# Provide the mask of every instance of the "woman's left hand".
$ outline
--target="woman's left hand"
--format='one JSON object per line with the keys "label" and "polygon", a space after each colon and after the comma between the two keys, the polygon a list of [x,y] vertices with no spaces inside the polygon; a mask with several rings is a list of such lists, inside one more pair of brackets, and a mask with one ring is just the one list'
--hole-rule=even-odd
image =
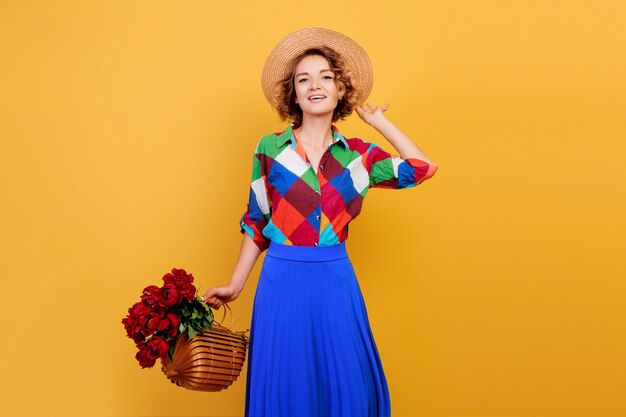
{"label": "woman's left hand", "polygon": [[383,113],[389,108],[389,104],[385,104],[381,106],[375,106],[370,102],[368,101],[366,106],[357,105],[355,109],[362,120],[371,125],[375,127],[378,121],[386,119]]}

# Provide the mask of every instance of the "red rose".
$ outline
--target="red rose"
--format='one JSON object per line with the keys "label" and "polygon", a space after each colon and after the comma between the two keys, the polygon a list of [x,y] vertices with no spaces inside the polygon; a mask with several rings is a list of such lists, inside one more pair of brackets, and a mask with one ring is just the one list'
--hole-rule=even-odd
{"label": "red rose", "polygon": [[136,353],[135,357],[139,362],[142,368],[150,367],[154,366],[156,359],[161,358],[165,359],[167,357],[169,349],[169,343],[164,339],[156,336],[139,346],[140,350]]}
{"label": "red rose", "polygon": [[148,305],[140,301],[140,302],[135,303],[132,307],[128,309],[129,314],[122,320],[127,333],[127,336],[134,339],[140,333],[141,329],[149,319],[152,311]]}
{"label": "red rose", "polygon": [[122,322],[124,326],[126,331],[127,337],[132,338],[134,335],[134,322],[131,318],[130,316],[125,316],[127,317],[123,318],[121,322]]}
{"label": "red rose", "polygon": [[157,285],[152,285],[145,288],[141,297],[142,301],[143,301],[152,308],[157,307],[161,297],[160,293],[160,289]]}
{"label": "red rose", "polygon": [[140,366],[143,368],[148,368],[154,366],[156,359],[152,357],[151,358],[150,352],[145,344],[141,345],[140,350],[136,353],[135,357],[139,362]]}
{"label": "red rose", "polygon": [[172,313],[167,313],[166,318],[168,322],[168,326],[162,329],[168,336],[172,337],[176,337],[178,333],[178,328],[180,324],[180,319],[176,314]]}
{"label": "red rose", "polygon": [[181,302],[182,300],[182,295],[176,285],[172,283],[166,283],[161,289],[161,299],[160,304],[165,307],[170,307]]}
{"label": "red rose", "polygon": [[127,336],[133,340],[136,344],[145,341],[145,337],[142,333],[142,325],[135,321],[134,321],[132,317],[127,317],[122,320],[126,329]]}
{"label": "red rose", "polygon": [[137,321],[146,320],[152,310],[149,305],[141,301],[139,301],[132,306],[129,310],[130,315]]}
{"label": "red rose", "polygon": [[161,314],[155,314],[151,319],[145,329],[146,337],[156,332],[161,332],[165,335],[173,337],[177,336],[178,332],[178,328],[180,324],[180,318],[176,314],[169,312],[166,313],[162,311]]}
{"label": "red rose", "polygon": [[189,284],[193,282],[194,278],[192,274],[187,274],[185,270],[181,269],[173,268],[171,273],[168,273],[163,276],[163,280],[166,284],[171,283],[175,284],[179,288],[184,284]]}
{"label": "red rose", "polygon": [[192,301],[196,294],[196,289],[194,285],[189,283],[187,284],[183,284],[182,289],[181,287],[180,291],[183,297],[189,301]]}
{"label": "red rose", "polygon": [[140,332],[138,333],[132,337],[133,340],[137,346],[138,346],[145,342],[146,339],[144,335]]}
{"label": "red rose", "polygon": [[[160,308],[152,311],[150,315],[148,323],[142,328],[142,332],[146,337],[149,336],[155,332],[161,330],[162,322],[165,318],[166,314],[164,309]],[[165,322],[165,327],[167,324]]]}
{"label": "red rose", "polygon": [[192,274],[187,274],[184,269],[179,269],[173,268],[171,273],[166,274],[163,276],[163,280],[167,286],[167,284],[172,284],[182,293],[182,297],[190,301],[195,297],[196,293],[196,287],[191,283],[195,280]]}
{"label": "red rose", "polygon": [[165,359],[167,357],[169,349],[169,343],[164,339],[160,337],[153,337],[147,342],[146,346],[149,351],[150,355],[156,359],[161,358]]}

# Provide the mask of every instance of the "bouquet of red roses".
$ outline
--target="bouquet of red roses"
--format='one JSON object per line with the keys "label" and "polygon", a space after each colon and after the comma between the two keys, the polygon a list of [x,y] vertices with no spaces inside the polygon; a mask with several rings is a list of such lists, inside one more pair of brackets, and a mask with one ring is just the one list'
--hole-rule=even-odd
{"label": "bouquet of red roses", "polygon": [[135,356],[142,368],[151,367],[155,365],[157,359],[172,360],[176,340],[183,332],[187,331],[189,339],[193,338],[205,328],[211,329],[214,318],[211,309],[196,293],[196,289],[193,283],[194,277],[183,269],[172,268],[171,273],[164,274],[163,278],[164,284],[160,287],[152,284],[143,290],[140,301],[136,303],[128,309],[128,314],[122,321],[128,337],[134,341],[139,351]]}

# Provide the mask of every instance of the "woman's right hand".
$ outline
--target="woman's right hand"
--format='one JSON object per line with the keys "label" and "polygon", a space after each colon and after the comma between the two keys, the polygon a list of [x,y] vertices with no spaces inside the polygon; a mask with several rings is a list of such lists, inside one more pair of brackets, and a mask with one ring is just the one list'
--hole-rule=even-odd
{"label": "woman's right hand", "polygon": [[234,300],[239,296],[239,292],[237,291],[229,285],[209,288],[202,297],[202,301],[208,303],[210,307],[215,309],[219,309],[224,302],[230,302]]}

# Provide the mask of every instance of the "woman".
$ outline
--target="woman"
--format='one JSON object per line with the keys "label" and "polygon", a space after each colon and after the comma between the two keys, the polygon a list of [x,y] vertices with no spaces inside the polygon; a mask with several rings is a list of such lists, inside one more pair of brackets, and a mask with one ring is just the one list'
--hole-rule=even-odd
{"label": "woman", "polygon": [[[345,244],[349,222],[359,214],[363,200],[369,188],[408,189],[431,177],[437,168],[417,146],[382,114],[389,106],[362,105],[371,88],[371,68],[366,53],[354,41],[339,33],[325,29],[308,28],[290,34],[278,44],[268,59],[263,72],[264,93],[283,119],[293,120],[284,131],[263,136],[256,144],[248,206],[240,221],[243,243],[231,280],[227,285],[208,289],[202,299],[215,309],[238,297],[260,253],[267,249],[254,299],[248,360],[245,416],[387,416],[391,414],[388,388],[382,365],[370,327],[364,302]],[[348,116],[353,110],[392,144],[401,156],[390,154],[377,145],[358,138],[345,138],[333,123]]]}

